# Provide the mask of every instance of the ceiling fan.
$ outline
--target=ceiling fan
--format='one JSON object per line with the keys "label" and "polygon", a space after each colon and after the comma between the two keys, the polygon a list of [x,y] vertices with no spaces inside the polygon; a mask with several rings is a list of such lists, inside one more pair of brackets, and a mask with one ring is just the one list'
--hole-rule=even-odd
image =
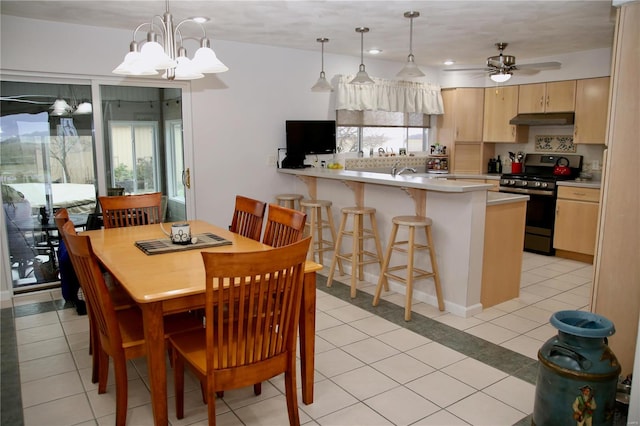
{"label": "ceiling fan", "polygon": [[492,80],[498,82],[504,82],[510,79],[514,71],[524,74],[534,74],[542,70],[549,69],[557,69],[561,67],[561,62],[551,62],[535,63],[516,65],[516,60],[515,56],[507,55],[503,53],[508,43],[500,42],[502,43],[495,43],[496,48],[498,49],[499,55],[491,56],[487,58],[485,67],[470,68],[446,69],[443,71],[486,71]]}

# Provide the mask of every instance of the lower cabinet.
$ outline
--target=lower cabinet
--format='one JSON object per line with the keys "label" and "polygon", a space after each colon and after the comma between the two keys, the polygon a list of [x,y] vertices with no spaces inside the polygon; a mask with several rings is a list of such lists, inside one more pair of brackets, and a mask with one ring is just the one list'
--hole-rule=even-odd
{"label": "lower cabinet", "polygon": [[527,201],[519,201],[510,203],[487,206],[485,224],[483,267],[481,293],[481,301],[483,309],[519,297],[523,254],[525,223]]}
{"label": "lower cabinet", "polygon": [[556,205],[554,240],[554,249],[559,250],[593,256],[595,249],[599,204],[600,190],[592,188],[568,187],[560,186],[558,190],[558,197]]}

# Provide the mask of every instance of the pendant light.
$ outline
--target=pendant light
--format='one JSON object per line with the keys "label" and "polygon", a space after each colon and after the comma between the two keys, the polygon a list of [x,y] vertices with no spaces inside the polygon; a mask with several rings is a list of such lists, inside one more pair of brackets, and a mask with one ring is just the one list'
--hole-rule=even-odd
{"label": "pendant light", "polygon": [[333,91],[333,87],[331,85],[327,80],[325,76],[324,67],[324,44],[330,40],[327,38],[322,37],[315,40],[321,44],[321,70],[319,78],[311,89],[314,92],[329,92]]}
{"label": "pendant light", "polygon": [[361,62],[359,66],[359,71],[354,79],[350,81],[350,84],[374,84],[374,81],[370,78],[366,72],[364,63],[363,62],[363,37],[364,33],[369,32],[369,28],[365,27],[358,27],[354,30],[359,33],[360,33],[361,37]]}
{"label": "pendant light", "polygon": [[412,52],[413,19],[419,17],[420,13],[416,11],[408,11],[404,13],[404,17],[410,19],[410,34],[409,53],[408,57],[407,62],[397,75],[397,77],[406,78],[421,77],[425,75],[414,62],[414,56]]}

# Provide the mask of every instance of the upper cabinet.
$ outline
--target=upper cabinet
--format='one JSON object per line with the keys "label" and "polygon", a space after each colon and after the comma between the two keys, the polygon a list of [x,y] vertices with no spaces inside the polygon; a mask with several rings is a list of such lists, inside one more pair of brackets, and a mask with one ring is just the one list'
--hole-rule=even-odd
{"label": "upper cabinet", "polygon": [[443,100],[445,113],[437,117],[438,137],[439,142],[450,146],[454,142],[480,142],[482,139],[483,117],[483,109],[484,89],[480,88],[458,88],[454,89],[445,89],[441,91]]}
{"label": "upper cabinet", "polygon": [[608,108],[609,86],[609,77],[597,78],[578,80],[576,87],[575,118],[574,131],[574,143],[593,144],[605,144]]}
{"label": "upper cabinet", "polygon": [[561,112],[570,112],[575,110],[576,84],[575,80],[544,83],[519,85],[518,109],[518,113],[538,113]]}
{"label": "upper cabinet", "polygon": [[526,143],[528,140],[528,126],[517,126],[509,124],[509,120],[518,114],[518,98],[519,86],[504,86],[500,87],[486,88],[484,98],[484,109],[483,142],[490,142],[515,143]]}

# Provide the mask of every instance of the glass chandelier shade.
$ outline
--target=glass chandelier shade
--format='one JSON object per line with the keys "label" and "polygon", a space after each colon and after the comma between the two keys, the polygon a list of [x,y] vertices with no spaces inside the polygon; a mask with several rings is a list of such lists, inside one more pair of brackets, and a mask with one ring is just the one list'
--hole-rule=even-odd
{"label": "glass chandelier shade", "polygon": [[369,32],[369,28],[365,27],[358,27],[354,30],[359,33],[360,33],[361,37],[361,62],[359,68],[359,70],[354,79],[350,81],[350,84],[374,84],[374,82],[369,76],[366,71],[365,66],[363,62],[363,51],[364,53],[363,44],[363,33]]}
{"label": "glass chandelier shade", "polygon": [[408,78],[421,77],[425,75],[419,68],[415,63],[414,58],[412,51],[413,19],[420,16],[419,12],[412,11],[404,12],[404,17],[410,19],[410,34],[409,53],[407,61],[403,68],[398,72],[397,77],[404,78]]}
{"label": "glass chandelier shade", "polygon": [[60,116],[69,114],[72,110],[71,106],[64,99],[60,98],[59,98],[54,101],[54,102],[50,108],[51,109],[51,113],[49,114],[53,115]]}
{"label": "glass chandelier shade", "polygon": [[314,92],[329,92],[333,91],[333,88],[326,78],[324,70],[324,43],[328,42],[330,39],[322,37],[323,38],[317,38],[317,42],[321,43],[321,70],[320,75],[317,81],[311,89]]}
{"label": "glass chandelier shade", "polygon": [[[124,61],[111,72],[120,75],[145,76],[158,74],[157,70],[166,70],[161,77],[168,79],[190,80],[204,77],[204,73],[218,73],[228,71],[227,67],[219,60],[210,46],[210,42],[206,35],[206,31],[202,23],[209,19],[203,18],[187,18],[174,26],[172,15],[169,11],[168,0],[166,1],[166,12],[161,16],[156,15],[150,22],[141,24],[134,30],[133,39],[130,45],[130,51],[125,57]],[[188,59],[186,51],[182,45],[182,36],[179,30],[182,25],[189,22],[193,22],[200,26],[202,30],[201,47],[197,50],[193,60]],[[149,26],[146,41],[140,49],[136,39],[136,33],[144,26]],[[162,30],[163,45],[158,42],[158,35],[153,30],[159,26]],[[180,44],[176,43],[179,38]]]}
{"label": "glass chandelier shade", "polygon": [[494,73],[490,75],[490,79],[495,82],[500,83],[506,82],[507,81],[512,77],[512,73],[508,71],[501,70],[498,72]]}

